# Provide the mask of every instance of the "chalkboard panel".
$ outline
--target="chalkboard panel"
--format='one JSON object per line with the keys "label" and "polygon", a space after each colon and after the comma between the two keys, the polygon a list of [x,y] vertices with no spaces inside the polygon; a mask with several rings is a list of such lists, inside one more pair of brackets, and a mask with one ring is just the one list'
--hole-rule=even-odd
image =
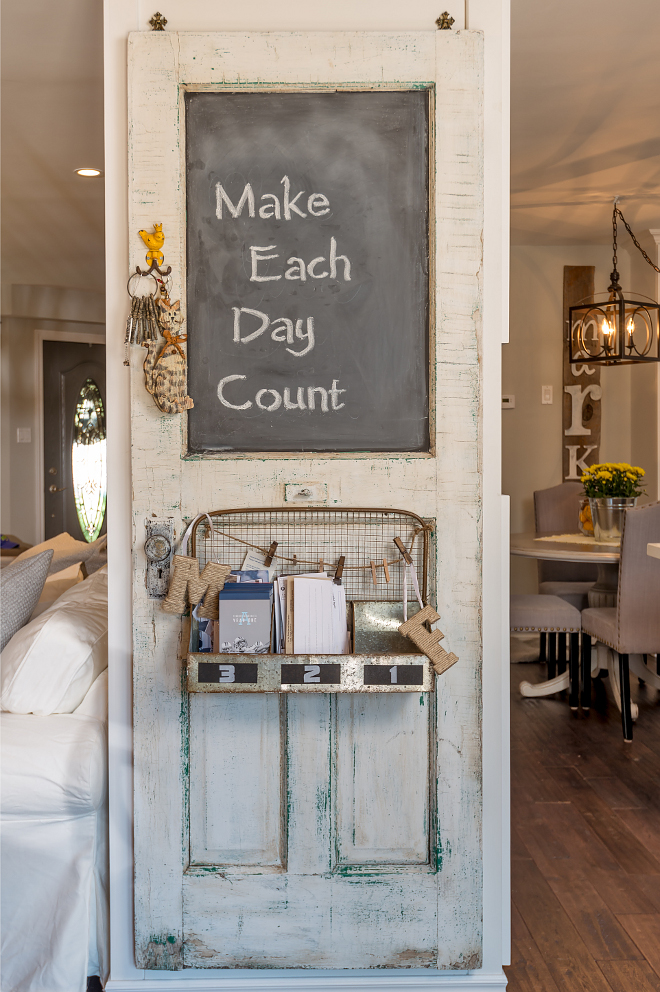
{"label": "chalkboard panel", "polygon": [[332,92],[186,93],[186,114],[188,391],[195,403],[188,416],[190,454],[235,451],[424,451],[429,449],[428,392],[429,369],[428,134],[428,90]]}

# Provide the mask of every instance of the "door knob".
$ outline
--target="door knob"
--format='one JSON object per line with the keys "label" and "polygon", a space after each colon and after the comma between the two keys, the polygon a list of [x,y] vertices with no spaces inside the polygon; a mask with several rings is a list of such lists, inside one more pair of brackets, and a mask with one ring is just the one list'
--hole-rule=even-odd
{"label": "door knob", "polygon": [[49,487],[48,491],[51,493],[55,493],[59,492],[64,491],[67,487],[58,488],[53,484],[52,483]]}

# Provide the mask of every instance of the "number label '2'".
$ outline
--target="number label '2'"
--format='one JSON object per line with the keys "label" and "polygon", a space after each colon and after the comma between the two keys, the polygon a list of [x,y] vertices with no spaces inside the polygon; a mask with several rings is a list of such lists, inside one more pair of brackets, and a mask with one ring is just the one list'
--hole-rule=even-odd
{"label": "number label '2'", "polygon": [[304,683],[320,683],[320,665],[305,665],[304,677],[303,679]]}

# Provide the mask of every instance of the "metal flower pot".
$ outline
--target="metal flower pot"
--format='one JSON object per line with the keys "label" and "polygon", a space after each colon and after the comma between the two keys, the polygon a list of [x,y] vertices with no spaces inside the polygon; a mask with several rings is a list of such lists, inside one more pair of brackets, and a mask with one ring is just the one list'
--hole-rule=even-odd
{"label": "metal flower pot", "polygon": [[603,541],[612,541],[621,542],[625,511],[636,506],[637,497],[611,497],[609,498],[590,498],[589,501],[594,529],[594,537],[596,542]]}

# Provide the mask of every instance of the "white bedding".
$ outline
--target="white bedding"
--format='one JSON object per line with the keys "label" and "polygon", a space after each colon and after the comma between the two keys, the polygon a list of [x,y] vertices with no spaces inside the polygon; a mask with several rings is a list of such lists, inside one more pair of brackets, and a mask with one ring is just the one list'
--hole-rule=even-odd
{"label": "white bedding", "polygon": [[85,992],[87,975],[99,974],[104,981],[108,971],[107,844],[107,756],[105,715],[107,711],[107,671],[99,675],[75,713],[40,716],[4,712],[0,720],[2,792],[1,810],[2,848],[2,948],[0,988],[5,992]]}

